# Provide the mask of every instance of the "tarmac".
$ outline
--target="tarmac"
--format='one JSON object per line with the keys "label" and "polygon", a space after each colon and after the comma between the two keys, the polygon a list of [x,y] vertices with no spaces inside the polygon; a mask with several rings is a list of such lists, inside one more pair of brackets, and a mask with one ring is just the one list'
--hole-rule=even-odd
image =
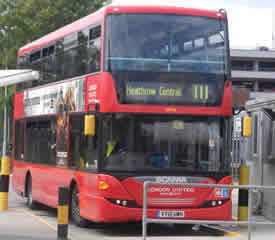
{"label": "tarmac", "polygon": [[[10,187],[9,200],[9,209],[0,213],[0,240],[50,240],[57,239],[57,223],[56,210],[42,206],[39,210],[30,210],[26,207],[25,200],[14,193]],[[212,226],[209,228],[202,226],[198,231],[194,231],[190,225],[179,225],[171,224],[167,225],[155,224],[147,227],[149,228],[149,235],[148,240],[211,240],[216,239],[220,240],[227,239],[247,239],[247,227],[233,226]],[[142,239],[141,232],[142,228],[140,223],[123,223],[119,224],[93,224],[86,228],[80,228],[72,224],[69,225],[69,239],[74,240],[91,240],[95,239],[112,240],[127,240]],[[251,240],[270,240],[275,239],[275,225],[253,226]],[[266,219],[260,216],[254,216],[254,218],[261,221]],[[237,194],[234,193],[232,202],[236,202]],[[233,216],[236,215],[236,203],[233,208]]]}
{"label": "tarmac", "polygon": [[51,228],[46,224],[45,224],[32,215],[28,210],[25,204],[24,199],[20,197],[15,194],[10,187],[9,198],[9,210],[0,212],[0,239],[3,240],[51,240],[57,238],[56,227]]}

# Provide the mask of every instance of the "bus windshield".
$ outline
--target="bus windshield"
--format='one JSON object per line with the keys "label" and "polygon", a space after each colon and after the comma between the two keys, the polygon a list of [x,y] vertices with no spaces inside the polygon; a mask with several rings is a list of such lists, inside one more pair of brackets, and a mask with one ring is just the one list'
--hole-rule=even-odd
{"label": "bus windshield", "polygon": [[103,166],[105,170],[124,171],[152,171],[164,169],[198,172],[216,172],[226,170],[227,165],[225,156],[225,144],[224,140],[226,135],[225,119],[208,117],[203,118],[179,117],[166,117],[168,118],[142,116],[138,115],[133,116],[119,115],[106,117],[103,123],[103,155],[104,162]]}
{"label": "bus windshield", "polygon": [[120,71],[165,72],[190,72],[213,73],[226,73],[227,69],[227,46],[225,26],[225,21],[222,19],[217,19],[206,17],[185,15],[157,14],[121,14],[117,15],[108,15],[106,20],[105,53],[105,71],[111,72]]}

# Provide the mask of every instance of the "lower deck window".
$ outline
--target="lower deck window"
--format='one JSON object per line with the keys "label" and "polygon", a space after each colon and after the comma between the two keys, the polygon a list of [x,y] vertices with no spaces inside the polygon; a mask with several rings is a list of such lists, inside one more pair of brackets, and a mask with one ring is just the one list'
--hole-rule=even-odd
{"label": "lower deck window", "polygon": [[28,120],[26,122],[26,133],[25,154],[25,160],[29,162],[49,165],[56,165],[56,117],[51,117],[49,118],[44,118]]}
{"label": "lower deck window", "polygon": [[69,167],[73,168],[82,169],[96,169],[98,160],[97,155],[97,136],[84,136],[84,115],[71,115],[70,120],[70,127],[69,134],[70,132],[69,141],[70,142],[69,149],[70,149],[69,154]]}

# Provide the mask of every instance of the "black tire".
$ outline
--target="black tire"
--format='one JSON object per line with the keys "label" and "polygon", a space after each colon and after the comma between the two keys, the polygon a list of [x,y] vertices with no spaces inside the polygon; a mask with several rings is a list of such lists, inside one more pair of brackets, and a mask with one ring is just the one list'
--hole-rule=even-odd
{"label": "black tire", "polygon": [[88,220],[80,216],[79,198],[79,192],[78,187],[79,186],[75,185],[72,190],[71,199],[71,204],[70,211],[72,219],[75,224],[80,227],[86,227],[88,224]]}
{"label": "black tire", "polygon": [[28,177],[27,184],[27,190],[26,195],[27,199],[26,203],[29,208],[31,209],[35,209],[37,207],[37,203],[33,200],[32,195],[32,181],[31,177]]}

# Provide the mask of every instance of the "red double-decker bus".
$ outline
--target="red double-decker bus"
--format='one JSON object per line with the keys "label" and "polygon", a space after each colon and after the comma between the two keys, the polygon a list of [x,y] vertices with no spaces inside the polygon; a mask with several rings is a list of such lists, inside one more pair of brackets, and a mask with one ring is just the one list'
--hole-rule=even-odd
{"label": "red double-decker bus", "polygon": [[[136,6],[106,6],[98,11],[41,38],[21,48],[18,55],[19,68],[29,68],[40,71],[41,79],[37,81],[21,83],[16,86],[14,109],[13,187],[17,193],[27,198],[27,203],[32,209],[37,201],[52,207],[57,207],[59,185],[67,185],[70,190],[72,219],[81,227],[89,220],[97,222],[112,222],[140,220],[142,216],[143,182],[147,181],[230,184],[230,149],[232,85],[230,75],[228,30],[226,13],[222,11],[209,11],[176,7]],[[231,218],[231,192],[227,189],[220,189],[162,186],[154,186],[148,188],[148,216],[157,218],[166,217],[183,217],[189,219],[206,219],[227,220]]]}

